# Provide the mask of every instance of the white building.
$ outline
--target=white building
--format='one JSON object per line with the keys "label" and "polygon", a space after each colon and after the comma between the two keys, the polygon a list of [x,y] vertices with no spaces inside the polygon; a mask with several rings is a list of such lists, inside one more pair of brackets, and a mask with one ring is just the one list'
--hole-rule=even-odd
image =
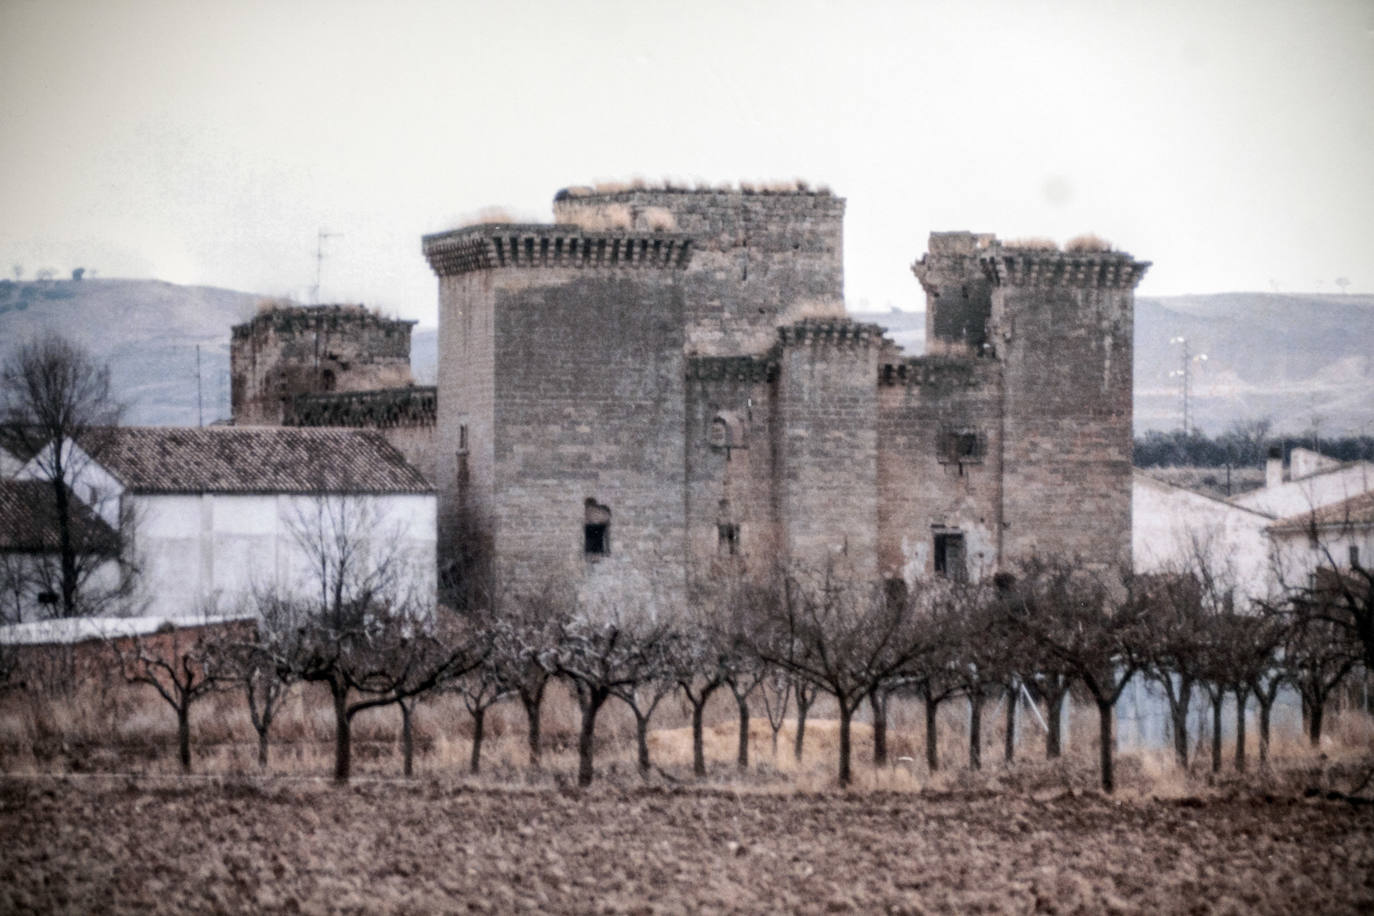
{"label": "white building", "polygon": [[[343,548],[360,552],[364,564],[384,556],[404,570],[402,583],[410,595],[431,607],[435,596],[436,501],[430,484],[378,433],[354,429],[123,427],[103,432],[98,460],[81,460],[78,446],[73,490],[111,525],[132,524],[133,561],[140,566],[139,589],[124,608],[126,614],[183,620],[240,613],[251,590],[264,589],[318,595],[321,560]],[[38,475],[36,459],[19,476]]]}

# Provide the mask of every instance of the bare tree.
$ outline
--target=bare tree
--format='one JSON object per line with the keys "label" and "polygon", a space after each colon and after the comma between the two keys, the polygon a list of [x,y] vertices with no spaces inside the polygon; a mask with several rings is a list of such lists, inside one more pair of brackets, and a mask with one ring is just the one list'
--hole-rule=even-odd
{"label": "bare tree", "polygon": [[776,763],[778,751],[779,734],[785,722],[790,703],[794,696],[796,678],[788,672],[770,665],[760,684],[760,694],[771,731],[772,758]]}
{"label": "bare tree", "polygon": [[1097,707],[1099,719],[1099,760],[1102,790],[1108,793],[1114,791],[1113,745],[1114,705],[1132,676],[1139,668],[1139,625],[1145,606],[1135,591],[1134,579],[1123,572],[1118,580],[1110,580],[1084,570],[1064,578],[1060,600],[1035,607],[1028,602],[1014,604],[1016,624],[1047,652],[1060,661],[1089,693]]}
{"label": "bare tree", "polygon": [[910,597],[894,602],[883,583],[856,583],[839,580],[828,570],[818,572],[803,570],[785,576],[780,584],[779,600],[770,604],[771,618],[753,636],[757,653],[766,662],[786,668],[807,679],[836,698],[840,719],[838,782],[847,786],[852,780],[851,753],[851,722],[856,709],[879,685],[903,669],[923,648],[917,626],[916,602]]}
{"label": "bare tree", "polygon": [[451,681],[447,689],[459,694],[473,722],[473,732],[469,765],[469,773],[476,776],[480,771],[480,758],[484,734],[486,713],[493,706],[509,697],[515,691],[510,677],[511,669],[496,652],[490,652],[479,665],[461,677]]}
{"label": "bare tree", "polygon": [[385,528],[378,504],[369,498],[335,493],[306,499],[288,525],[310,572],[306,579],[307,599],[300,604],[307,621],[278,662],[301,680],[326,684],[332,697],[336,730],[334,780],[345,783],[351,776],[351,722],[359,712],[417,697],[476,668],[487,656],[486,634],[452,613],[435,611],[431,595],[415,594],[414,583],[427,580],[412,569],[398,532]]}
{"label": "bare tree", "polygon": [[271,728],[295,681],[295,673],[283,661],[297,638],[297,629],[305,624],[305,616],[291,598],[276,589],[261,587],[249,591],[238,607],[241,617],[252,616],[257,622],[239,639],[227,638],[216,641],[212,647],[218,656],[216,666],[228,682],[235,682],[243,689],[249,709],[250,719],[258,738],[257,762],[260,769],[268,768]]}
{"label": "bare tree", "polygon": [[680,634],[671,631],[663,634],[663,638],[648,645],[646,651],[657,658],[647,658],[645,679],[634,683],[624,683],[612,690],[612,694],[626,704],[634,715],[636,727],[637,766],[642,778],[649,778],[652,765],[648,740],[648,731],[651,718],[663,699],[678,689],[679,668],[684,657],[689,657],[682,651]]}
{"label": "bare tree", "polygon": [[[49,485],[49,499],[41,523],[53,525],[57,537],[51,561],[35,562],[29,573],[39,579],[43,594],[50,595],[54,616],[75,617],[101,613],[110,602],[129,597],[135,570],[126,540],[133,523],[125,508],[111,503],[114,493],[100,492],[86,470],[99,461],[122,412],[112,393],[108,367],[98,363],[85,349],[53,333],[16,345],[0,369],[0,446],[31,462],[29,472]],[[117,576],[107,577],[98,574],[115,557],[126,563]],[[82,502],[106,518],[103,524]]]}
{"label": "bare tree", "polygon": [[663,655],[661,648],[671,630],[648,614],[584,610],[564,623],[555,653],[554,668],[573,687],[580,709],[578,786],[586,787],[594,780],[595,728],[597,715],[609,698],[645,681],[659,671]]}
{"label": "bare tree", "polygon": [[232,676],[220,666],[224,656],[216,642],[224,635],[201,627],[179,628],[169,623],[156,633],[148,636],[118,637],[106,641],[119,660],[121,672],[127,683],[150,686],[174,710],[177,720],[178,756],[181,772],[188,774],[192,771],[190,716],[194,704],[214,691],[226,689]]}

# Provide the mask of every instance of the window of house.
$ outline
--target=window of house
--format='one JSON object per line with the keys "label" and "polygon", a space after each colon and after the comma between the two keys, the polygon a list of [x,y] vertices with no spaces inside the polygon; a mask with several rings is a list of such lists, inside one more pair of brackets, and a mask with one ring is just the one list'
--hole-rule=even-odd
{"label": "window of house", "polygon": [[967,582],[966,553],[964,535],[960,533],[942,532],[934,535],[934,565],[936,574],[958,582]]}
{"label": "window of house", "polygon": [[1359,568],[1360,564],[1359,547],[1356,545],[1349,545],[1348,552],[1349,566],[1352,568]]}
{"label": "window of house", "polygon": [[585,505],[584,538],[584,554],[589,557],[596,557],[610,555],[610,529],[611,513],[609,508],[598,503],[594,499],[588,498]]}

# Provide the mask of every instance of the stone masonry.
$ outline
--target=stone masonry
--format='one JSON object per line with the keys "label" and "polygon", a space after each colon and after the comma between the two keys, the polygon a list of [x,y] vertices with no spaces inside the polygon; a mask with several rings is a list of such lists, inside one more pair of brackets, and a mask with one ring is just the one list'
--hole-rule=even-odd
{"label": "stone masonry", "polygon": [[1133,290],[1148,265],[1117,251],[1026,249],[967,232],[931,234],[928,253],[912,267],[927,295],[927,356],[906,356],[878,328],[843,316],[842,200],[827,191],[795,188],[763,190],[567,189],[555,197],[553,224],[484,224],[424,237],[422,249],[439,279],[440,353],[434,479],[440,494],[440,554],[445,580],[457,588],[489,570],[502,585],[535,585],[550,579],[634,581],[672,598],[727,574],[761,579],[782,564],[828,565],[863,578],[984,577],[1036,552],[1102,564],[1127,558],[1130,545],[1131,341]]}

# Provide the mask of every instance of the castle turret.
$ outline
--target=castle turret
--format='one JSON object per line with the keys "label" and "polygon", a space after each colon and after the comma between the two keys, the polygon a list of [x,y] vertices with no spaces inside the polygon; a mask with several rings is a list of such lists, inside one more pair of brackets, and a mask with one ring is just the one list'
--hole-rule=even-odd
{"label": "castle turret", "polygon": [[1121,252],[1106,250],[1062,251],[994,246],[979,260],[993,288],[988,336],[1003,367],[1003,558],[1013,562],[1033,553],[1106,564],[1129,559],[1131,525],[1133,292],[1149,265]]}
{"label": "castle turret", "polygon": [[232,328],[231,355],[231,402],[233,421],[238,425],[281,425],[289,420],[296,396],[329,392],[363,391],[398,387],[410,384],[410,336],[414,321],[385,318],[359,305],[332,305],[310,306],[287,305],[263,308],[249,321]]}
{"label": "castle turret", "polygon": [[939,232],[930,234],[928,253],[911,267],[926,293],[926,353],[932,355],[990,355],[987,324],[990,318],[992,282],[984,273],[980,260],[996,243],[993,235],[967,232]]}

